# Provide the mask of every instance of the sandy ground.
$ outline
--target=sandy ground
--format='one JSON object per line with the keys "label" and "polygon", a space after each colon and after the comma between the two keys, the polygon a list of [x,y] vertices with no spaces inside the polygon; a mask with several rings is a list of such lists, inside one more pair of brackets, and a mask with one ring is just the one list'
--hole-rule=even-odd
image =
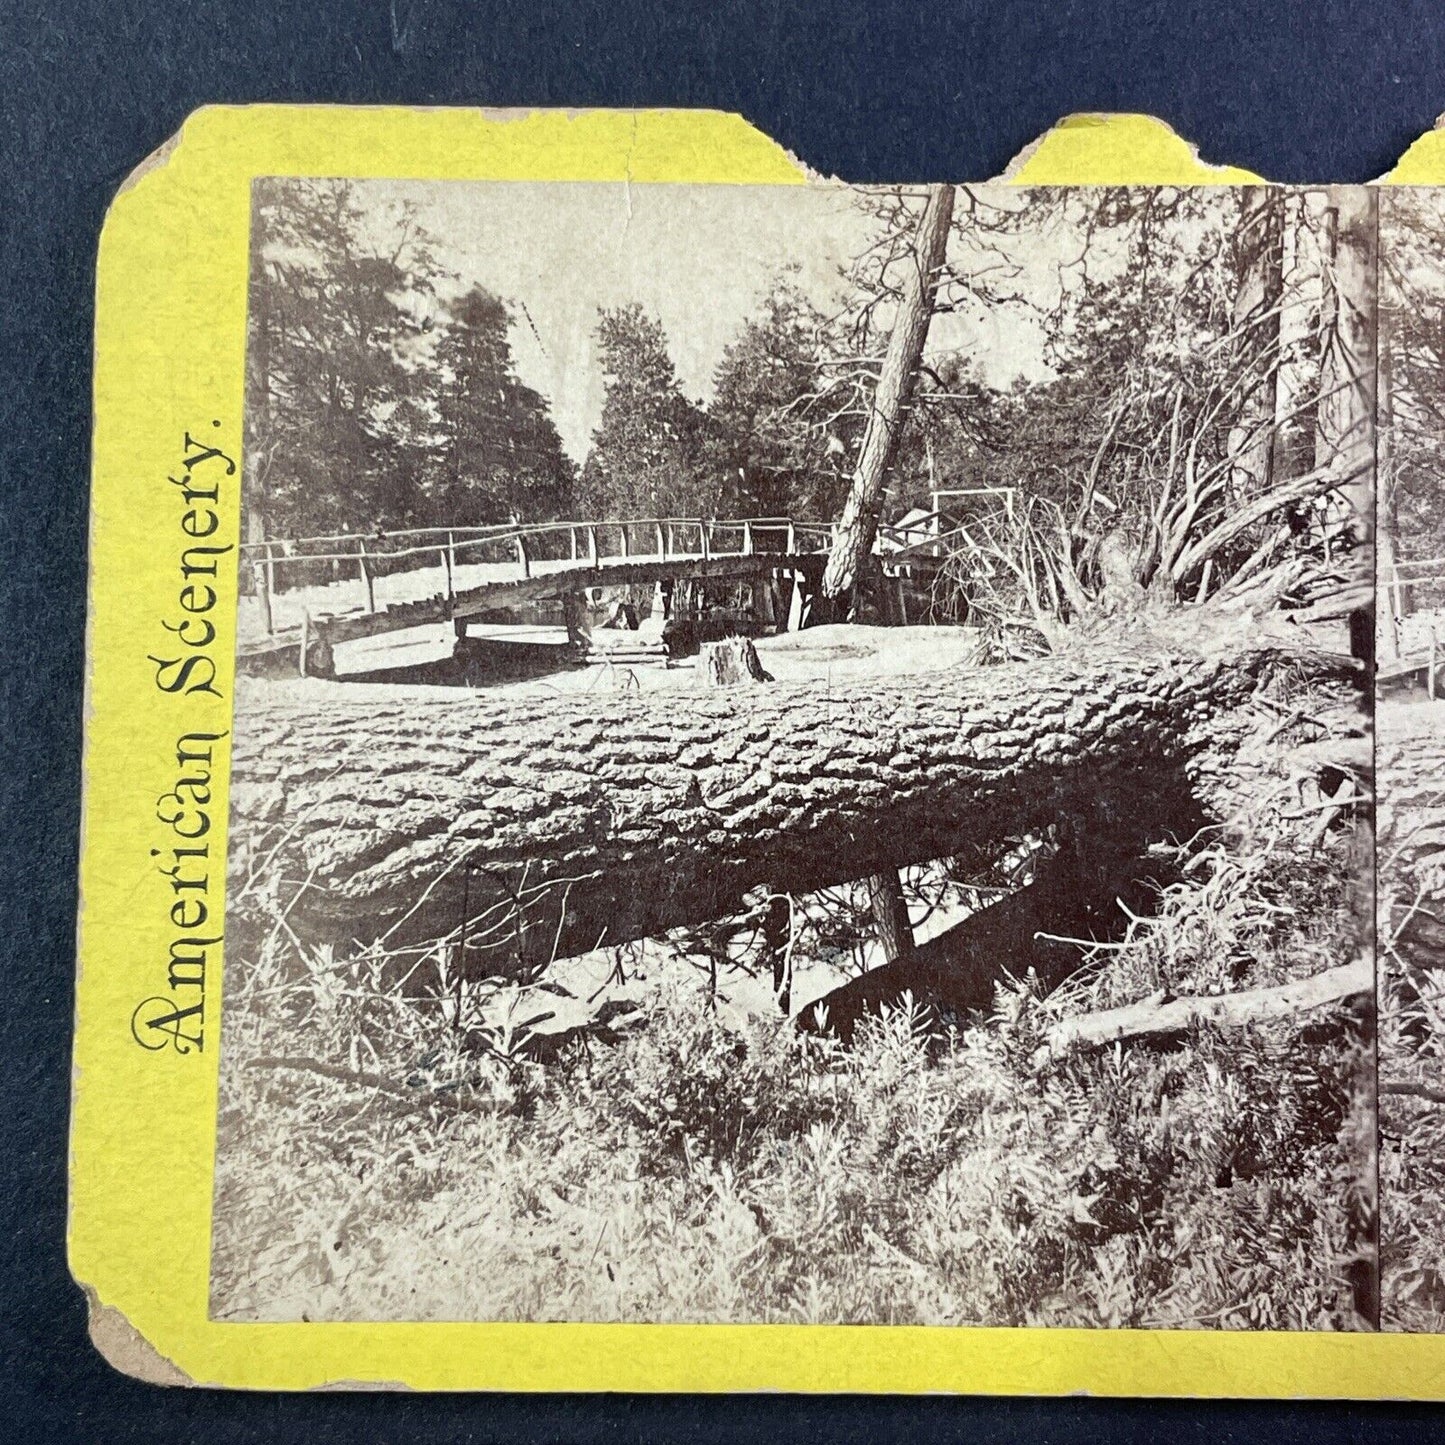
{"label": "sandy ground", "polygon": [[[980,647],[979,634],[970,628],[929,626],[885,627],[839,624],[755,639],[762,666],[780,683],[827,682],[922,674],[976,661]],[[241,711],[248,697],[297,699],[337,697],[408,698],[458,698],[459,687],[427,683],[367,682],[359,673],[443,662],[452,654],[453,639],[449,626],[412,629],[337,648],[338,681],[311,678],[237,679]],[[696,657],[674,663],[616,664],[566,668],[542,676],[489,684],[477,690],[497,699],[598,694],[621,690],[655,692],[694,688],[702,685]],[[489,628],[497,636],[528,633],[527,641],[545,640],[548,628]],[[653,637],[646,622],[640,631],[615,633],[619,640],[645,641]]]}

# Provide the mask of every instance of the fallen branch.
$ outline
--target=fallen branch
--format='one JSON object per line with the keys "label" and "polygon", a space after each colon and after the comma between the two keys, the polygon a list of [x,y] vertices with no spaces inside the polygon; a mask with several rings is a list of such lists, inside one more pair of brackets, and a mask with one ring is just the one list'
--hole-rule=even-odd
{"label": "fallen branch", "polygon": [[1359,995],[1374,996],[1374,969],[1369,959],[1361,958],[1305,979],[1281,985],[1210,997],[1169,998],[1161,992],[1131,1005],[1060,1021],[1049,1029],[1044,1055],[1056,1056],[1075,1046],[1095,1049],[1117,1042],[1158,1041],[1183,1035],[1195,1026],[1242,1027],[1337,1003]]}

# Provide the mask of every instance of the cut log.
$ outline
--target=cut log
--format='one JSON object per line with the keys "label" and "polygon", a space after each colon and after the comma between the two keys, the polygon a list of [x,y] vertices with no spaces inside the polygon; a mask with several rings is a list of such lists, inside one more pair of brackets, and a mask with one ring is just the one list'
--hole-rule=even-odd
{"label": "cut log", "polygon": [[1178,1037],[1199,1026],[1238,1027],[1289,1017],[1317,1008],[1333,1006],[1355,998],[1373,998],[1375,984],[1373,965],[1366,957],[1287,984],[1213,996],[1169,999],[1159,994],[1130,1005],[1060,1021],[1049,1030],[1046,1051],[1056,1056],[1074,1047],[1099,1048],[1118,1042],[1162,1042]]}
{"label": "cut log", "polygon": [[738,912],[743,894],[761,885],[799,893],[1016,836],[1074,813],[1120,828],[1163,828],[1189,798],[1188,762],[1209,744],[1220,715],[1247,701],[1262,678],[1286,661],[1296,673],[1330,664],[1262,642],[1209,656],[1140,648],[835,686],[797,685],[498,702],[481,693],[444,698],[268,698],[260,686],[238,707],[232,778],[231,898],[244,902],[261,878],[302,938],[341,946],[461,937],[465,917],[468,954],[498,973]]}

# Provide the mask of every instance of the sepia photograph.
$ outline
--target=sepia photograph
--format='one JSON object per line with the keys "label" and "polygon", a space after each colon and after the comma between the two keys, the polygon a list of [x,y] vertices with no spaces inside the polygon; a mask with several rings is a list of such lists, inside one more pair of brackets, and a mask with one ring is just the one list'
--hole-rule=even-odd
{"label": "sepia photograph", "polygon": [[268,177],[253,182],[237,642],[210,1300],[215,1321],[529,1321],[882,1324],[1318,1331],[1445,1328],[1439,921],[1445,792],[1418,787],[1381,821],[1380,1032],[1377,1036],[1373,694],[1379,684],[1382,760],[1418,781],[1445,761],[1436,626],[1445,638],[1443,224],[1431,193],[1345,188],[540,184]]}
{"label": "sepia photograph", "polygon": [[1445,975],[1445,706],[1445,660],[1438,654],[1445,639],[1445,211],[1436,190],[1400,188],[1380,193],[1378,428],[1378,747],[1379,751],[1378,938],[1380,961],[1380,1143],[1383,1327],[1422,1333],[1445,1332]]}

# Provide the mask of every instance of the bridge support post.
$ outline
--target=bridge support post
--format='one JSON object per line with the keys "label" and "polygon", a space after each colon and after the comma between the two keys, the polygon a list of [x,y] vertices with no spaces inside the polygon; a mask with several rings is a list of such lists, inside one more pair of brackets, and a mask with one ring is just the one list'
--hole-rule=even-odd
{"label": "bridge support post", "polygon": [[811,603],[811,589],[805,574],[800,572],[793,575],[786,631],[801,631],[807,621]]}
{"label": "bridge support post", "polygon": [[769,572],[755,577],[752,584],[753,609],[756,620],[768,634],[776,630],[774,598],[773,597],[773,574]]}
{"label": "bridge support post", "polygon": [[590,645],[591,632],[587,593],[575,590],[564,593],[562,598],[564,619],[570,644],[584,649]]}

